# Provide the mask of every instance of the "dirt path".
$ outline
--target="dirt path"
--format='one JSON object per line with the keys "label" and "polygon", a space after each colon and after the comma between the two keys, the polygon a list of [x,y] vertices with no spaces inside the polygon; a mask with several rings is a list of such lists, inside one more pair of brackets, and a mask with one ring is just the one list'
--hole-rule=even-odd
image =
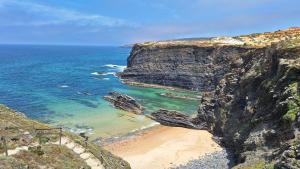
{"label": "dirt path", "polygon": [[[87,151],[86,150],[84,147],[76,143],[67,137],[62,137],[61,143],[67,147],[72,150],[82,158],[91,168],[92,169],[104,169],[104,168],[99,159],[97,158],[91,153]],[[54,143],[57,144],[59,144],[59,142]]]}
{"label": "dirt path", "polygon": [[[61,142],[62,145],[65,146],[70,149],[77,154],[87,163],[87,165],[91,167],[91,169],[104,169],[104,168],[99,159],[95,157],[92,153],[88,152],[84,147],[79,144],[76,143],[72,140],[67,137],[62,137]],[[29,146],[24,146],[21,146],[11,150],[8,150],[8,155],[11,156],[17,154],[21,151],[28,151]],[[30,145],[31,146],[37,146],[38,144],[39,143],[34,143]],[[59,141],[55,142],[49,144],[54,144],[59,145]],[[5,153],[1,154],[0,155],[5,156]]]}

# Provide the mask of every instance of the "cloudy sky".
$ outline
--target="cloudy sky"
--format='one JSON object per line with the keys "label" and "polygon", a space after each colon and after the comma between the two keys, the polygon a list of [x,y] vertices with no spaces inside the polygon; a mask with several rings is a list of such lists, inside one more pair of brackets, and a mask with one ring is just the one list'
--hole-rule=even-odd
{"label": "cloudy sky", "polygon": [[258,32],[273,31],[294,26],[300,26],[300,0],[0,0],[0,44],[59,44],[82,45],[119,45],[154,40],[196,37],[229,36]]}

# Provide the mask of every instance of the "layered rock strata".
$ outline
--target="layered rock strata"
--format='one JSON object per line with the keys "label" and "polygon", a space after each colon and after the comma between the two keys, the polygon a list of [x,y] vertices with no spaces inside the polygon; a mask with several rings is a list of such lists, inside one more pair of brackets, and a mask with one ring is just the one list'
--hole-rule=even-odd
{"label": "layered rock strata", "polygon": [[149,117],[163,125],[178,127],[182,127],[196,129],[205,129],[203,128],[205,127],[200,124],[198,124],[194,123],[194,119],[185,114],[180,112],[167,110],[163,109],[161,109],[156,112],[150,114],[152,115],[150,116]]}
{"label": "layered rock strata", "polygon": [[125,94],[123,94],[116,92],[110,92],[108,96],[104,96],[104,100],[105,99],[113,104],[114,106],[115,107],[122,110],[135,113],[136,114],[143,114],[144,108],[133,98]]}
{"label": "layered rock strata", "polygon": [[300,29],[296,28],[289,28],[291,29],[270,33],[256,34],[241,36],[230,38],[231,37],[216,38],[205,40],[175,41],[148,42],[146,43],[134,45],[130,55],[127,61],[127,68],[122,73],[118,74],[124,81],[129,83],[133,81],[138,82],[163,85],[166,86],[172,86],[201,91],[210,91],[214,90],[224,76],[231,71],[232,68],[241,67],[242,63],[241,55],[243,55],[254,50],[260,49],[283,40],[297,38],[300,34]]}

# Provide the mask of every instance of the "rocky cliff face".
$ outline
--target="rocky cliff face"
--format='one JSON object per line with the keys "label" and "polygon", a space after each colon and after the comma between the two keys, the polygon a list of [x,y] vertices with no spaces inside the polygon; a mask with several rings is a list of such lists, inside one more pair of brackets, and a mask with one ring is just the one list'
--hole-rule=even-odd
{"label": "rocky cliff face", "polygon": [[161,42],[141,44],[135,46],[128,60],[128,68],[120,76],[126,80],[173,86],[202,91],[203,95],[198,113],[197,123],[205,126],[216,135],[221,136],[225,146],[231,149],[235,154],[239,167],[254,165],[265,166],[270,165],[276,168],[300,168],[299,138],[298,129],[300,125],[298,118],[300,111],[299,83],[300,79],[300,29],[295,28],[272,33],[256,34],[231,38],[217,38],[212,40],[202,41]]}
{"label": "rocky cliff face", "polygon": [[[291,147],[292,143],[298,145],[299,138],[298,127],[299,125],[298,118],[300,110],[299,88],[300,76],[300,42],[291,41],[284,44],[278,44],[264,48],[260,55],[241,55],[243,63],[241,67],[232,70],[230,73],[226,74],[214,91],[204,93],[203,101],[198,111],[199,122],[205,122],[210,130],[222,137],[226,146],[232,148],[236,155],[238,164],[246,161],[252,163],[260,158],[274,161],[278,160],[287,147]],[[286,165],[292,165],[291,161],[280,167],[295,168],[300,167],[300,160],[293,158],[293,167]],[[291,44],[298,44],[292,47]],[[280,164],[276,164],[279,169]]]}
{"label": "rocky cliff face", "polygon": [[[220,46],[214,47],[213,45],[209,44],[203,46],[199,45],[174,43],[176,44],[156,45],[137,45],[134,47],[128,60],[128,68],[120,75],[124,79],[146,83],[161,84],[159,85],[174,86],[194,90],[213,90],[215,87],[225,74],[229,72],[231,66],[237,66],[240,64],[238,58],[236,57],[247,51],[252,49],[252,47],[230,46]],[[226,62],[230,64],[226,64]]]}
{"label": "rocky cliff face", "polygon": [[215,38],[210,40],[192,41],[177,41],[155,42],[150,42],[142,44],[136,44],[133,48],[128,60],[128,68],[119,76],[126,81],[132,81],[170,86],[174,86],[192,90],[205,91],[213,91],[225,74],[230,73],[232,68],[240,67],[242,63],[241,56],[246,54],[248,52],[253,52],[263,48],[268,45],[285,39],[294,38],[300,34],[299,29],[295,28],[287,30],[273,33],[256,34],[231,38]]}

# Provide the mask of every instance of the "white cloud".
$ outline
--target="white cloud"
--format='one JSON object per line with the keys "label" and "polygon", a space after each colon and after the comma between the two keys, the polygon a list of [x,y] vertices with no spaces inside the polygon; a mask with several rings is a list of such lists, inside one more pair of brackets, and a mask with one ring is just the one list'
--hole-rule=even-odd
{"label": "white cloud", "polygon": [[[25,13],[33,16],[31,20],[22,19],[22,16],[18,16],[18,18],[1,24],[18,26],[19,25],[29,25],[36,26],[51,25],[70,24],[80,26],[93,26],[97,27],[98,26],[117,27],[124,26],[135,27],[138,25],[127,21],[122,19],[105,16],[97,14],[90,14],[84,13],[77,11],[64,8],[60,8],[29,2],[14,0],[0,0],[0,12],[4,10],[10,12]],[[0,18],[1,20],[1,15]]]}

